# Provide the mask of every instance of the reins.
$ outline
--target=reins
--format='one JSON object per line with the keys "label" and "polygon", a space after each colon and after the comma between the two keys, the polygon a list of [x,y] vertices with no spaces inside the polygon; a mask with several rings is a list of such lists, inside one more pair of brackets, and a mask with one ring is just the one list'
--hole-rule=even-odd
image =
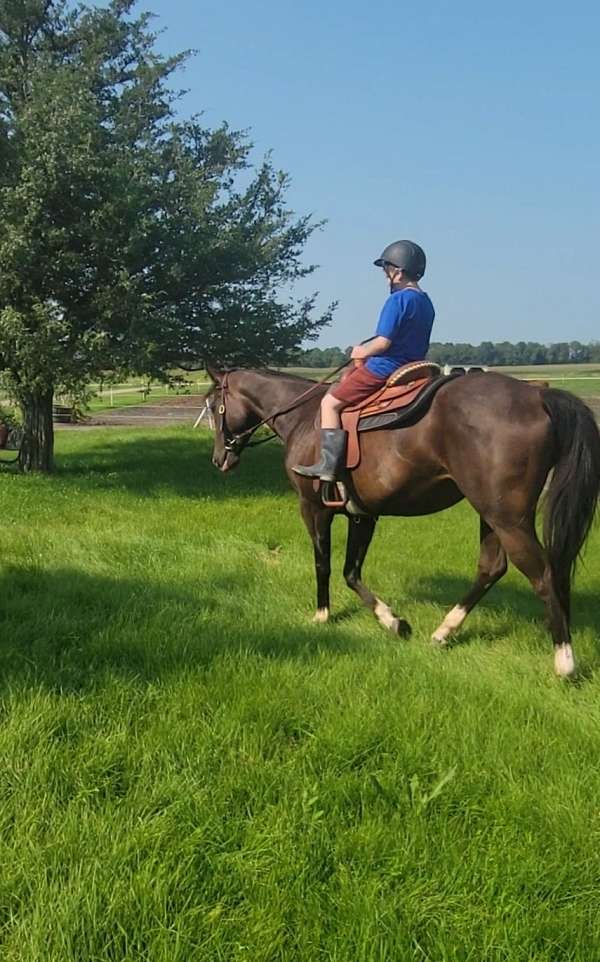
{"label": "reins", "polygon": [[[306,402],[317,388],[321,387],[350,363],[352,359],[348,359],[317,382],[313,384],[288,406],[278,410],[264,418],[255,425],[236,435],[232,435],[227,439],[228,432],[225,420],[225,394],[227,387],[228,372],[225,374],[221,383],[221,403],[217,411],[221,416],[226,450],[233,451],[246,436],[250,437],[260,428],[281,415],[289,413]],[[246,443],[243,447],[254,447],[272,440],[277,435],[273,434],[265,438]]]}

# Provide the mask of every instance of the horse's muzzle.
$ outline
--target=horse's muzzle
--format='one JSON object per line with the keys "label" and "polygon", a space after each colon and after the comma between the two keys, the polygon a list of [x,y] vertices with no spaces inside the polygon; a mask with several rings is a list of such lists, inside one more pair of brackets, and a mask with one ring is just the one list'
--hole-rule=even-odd
{"label": "horse's muzzle", "polygon": [[226,473],[238,466],[240,460],[239,456],[228,450],[224,458],[213,456],[212,461],[213,465],[222,473]]}

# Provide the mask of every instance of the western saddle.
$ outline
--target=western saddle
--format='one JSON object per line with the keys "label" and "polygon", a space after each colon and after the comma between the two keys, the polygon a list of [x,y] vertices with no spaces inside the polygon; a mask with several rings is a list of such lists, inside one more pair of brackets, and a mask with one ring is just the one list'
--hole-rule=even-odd
{"label": "western saddle", "polygon": [[445,382],[439,365],[426,361],[418,361],[404,365],[391,375],[384,386],[355,406],[345,408],[342,412],[342,428],[348,432],[346,467],[349,471],[357,467],[360,462],[360,453],[359,432],[397,423],[402,415],[394,415],[395,411],[409,414],[403,410],[417,400],[424,389],[439,379],[441,383]]}

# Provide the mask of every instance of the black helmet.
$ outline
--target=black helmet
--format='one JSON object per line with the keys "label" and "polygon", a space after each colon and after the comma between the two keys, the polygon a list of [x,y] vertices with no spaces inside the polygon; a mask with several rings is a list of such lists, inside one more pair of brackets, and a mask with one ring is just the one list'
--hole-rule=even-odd
{"label": "black helmet", "polygon": [[386,247],[379,258],[374,261],[375,266],[380,267],[389,264],[399,269],[404,270],[413,277],[418,280],[425,274],[426,257],[422,248],[414,242],[407,240],[401,240],[391,244]]}

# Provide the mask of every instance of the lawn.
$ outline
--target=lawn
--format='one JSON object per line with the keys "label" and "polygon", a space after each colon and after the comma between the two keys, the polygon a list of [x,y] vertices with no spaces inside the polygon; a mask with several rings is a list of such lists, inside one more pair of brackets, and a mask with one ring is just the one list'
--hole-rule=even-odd
{"label": "lawn", "polygon": [[58,433],[58,471],[51,479],[1,474],[2,605],[0,771],[0,958],[5,962],[434,962],[593,962],[600,959],[600,536],[595,530],[573,592],[574,644],[582,671],[577,685],[560,684],[552,674],[552,650],[537,601],[521,576],[512,570],[470,617],[455,648],[442,654],[430,648],[428,636],[470,582],[477,559],[478,521],[465,504],[430,519],[382,519],[365,568],[366,582],[413,624],[413,638],[403,642],[384,631],[344,586],[340,574],[345,523],[335,521],[332,624],[313,626],[312,550],[281,469],[281,450],[276,444],[245,453],[240,471],[224,478],[210,464],[210,435],[188,429],[97,429]]}

